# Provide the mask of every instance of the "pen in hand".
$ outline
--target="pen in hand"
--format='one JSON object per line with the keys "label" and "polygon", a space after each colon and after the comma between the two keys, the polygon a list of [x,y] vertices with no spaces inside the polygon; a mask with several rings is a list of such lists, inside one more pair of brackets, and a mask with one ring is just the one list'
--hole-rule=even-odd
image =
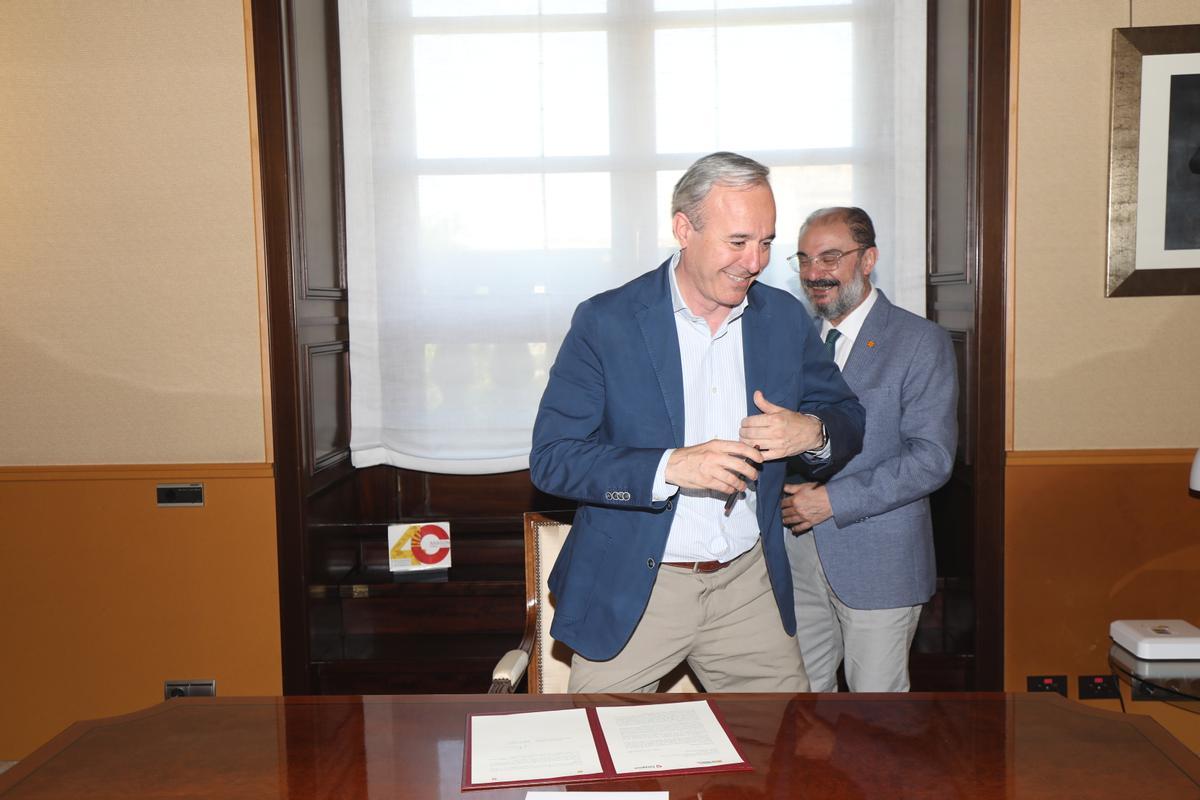
{"label": "pen in hand", "polygon": [[[724,505],[724,516],[729,517],[732,510],[741,492],[737,490],[728,496]],[[757,469],[761,466],[752,459],[748,457],[743,457],[744,461]],[[749,480],[748,485],[753,482]],[[756,446],[756,450],[761,449]]]}

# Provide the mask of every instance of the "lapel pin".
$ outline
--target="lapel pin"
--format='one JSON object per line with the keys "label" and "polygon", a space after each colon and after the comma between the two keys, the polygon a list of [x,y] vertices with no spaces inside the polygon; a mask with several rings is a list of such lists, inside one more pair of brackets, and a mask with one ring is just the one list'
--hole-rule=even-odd
{"label": "lapel pin", "polygon": [[876,343],[874,340],[868,340],[867,343],[867,347],[871,348],[875,347]]}

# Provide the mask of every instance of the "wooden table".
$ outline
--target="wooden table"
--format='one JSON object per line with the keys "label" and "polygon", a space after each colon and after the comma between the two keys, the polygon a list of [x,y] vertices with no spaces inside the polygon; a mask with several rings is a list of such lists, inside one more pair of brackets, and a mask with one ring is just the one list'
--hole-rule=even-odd
{"label": "wooden table", "polygon": [[[709,774],[576,785],[574,790],[669,790],[671,798],[964,798],[1200,798],[1200,760],[1149,718],[1092,709],[1054,695],[947,693],[900,695],[711,695],[754,767],[754,772]],[[525,788],[460,793],[465,715],[469,712],[521,711],[666,700],[644,695],[430,695],[404,696],[176,699],[130,715],[75,724],[0,777],[0,798],[290,798],[524,798]]]}

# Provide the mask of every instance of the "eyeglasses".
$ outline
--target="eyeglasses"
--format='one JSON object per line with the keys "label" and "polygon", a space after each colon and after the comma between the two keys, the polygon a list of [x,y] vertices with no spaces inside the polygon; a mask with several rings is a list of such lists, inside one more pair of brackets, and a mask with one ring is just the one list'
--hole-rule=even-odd
{"label": "eyeglasses", "polygon": [[838,267],[842,258],[868,249],[871,246],[863,246],[850,251],[830,250],[821,253],[813,257],[798,253],[788,257],[787,261],[797,271],[807,269],[815,265],[826,271],[832,271]]}

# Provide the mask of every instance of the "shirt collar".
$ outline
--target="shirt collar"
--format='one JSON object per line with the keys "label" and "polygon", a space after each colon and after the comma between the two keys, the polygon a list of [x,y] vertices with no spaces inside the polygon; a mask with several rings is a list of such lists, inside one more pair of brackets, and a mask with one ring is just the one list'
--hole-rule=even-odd
{"label": "shirt collar", "polygon": [[[847,315],[837,327],[840,334],[852,344],[856,339],[871,309],[877,300],[878,294],[876,288],[872,285],[869,293],[862,303]],[[820,334],[823,341],[826,337],[828,332],[833,326],[829,321],[822,319]]]}
{"label": "shirt collar", "polygon": [[[681,251],[677,251],[672,257],[668,269],[673,309],[674,313],[681,314],[691,321],[699,321],[703,322],[703,318],[693,312],[687,305],[683,298],[678,286],[676,270],[681,257]],[[749,292],[739,304],[732,309],[722,324],[722,329],[740,317],[748,304]]]}

